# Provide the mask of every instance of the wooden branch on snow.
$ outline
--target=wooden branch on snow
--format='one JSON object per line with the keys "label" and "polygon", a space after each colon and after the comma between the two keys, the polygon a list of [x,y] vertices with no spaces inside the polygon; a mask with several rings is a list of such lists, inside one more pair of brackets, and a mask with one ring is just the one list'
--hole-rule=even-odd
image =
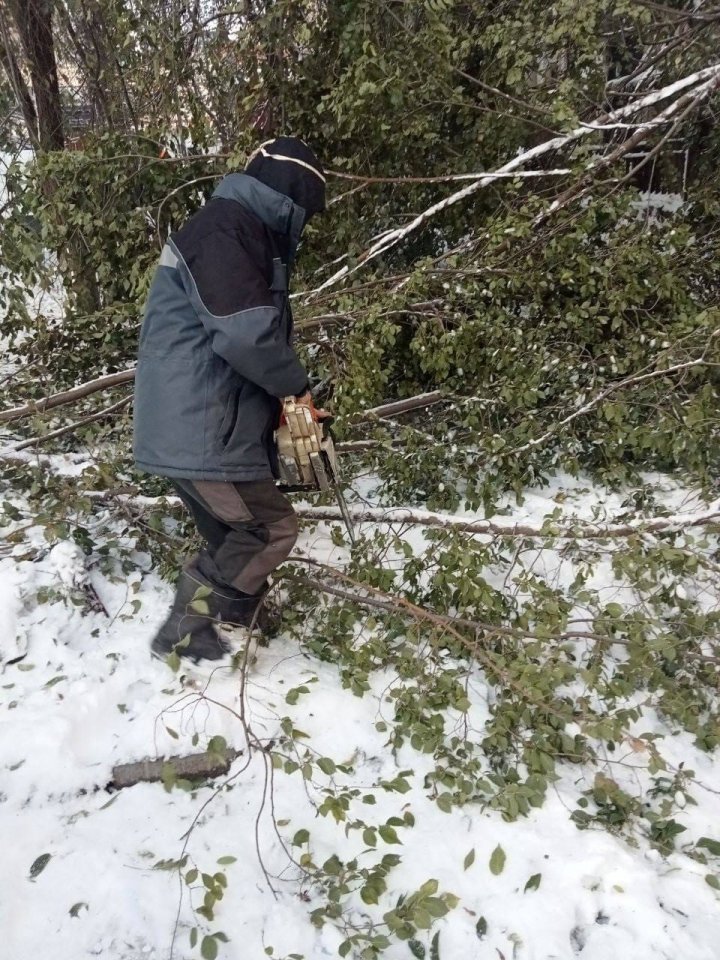
{"label": "wooden branch on snow", "polygon": [[[349,507],[349,513],[354,522],[384,525],[411,525],[450,530],[476,535],[513,538],[566,539],[610,539],[677,531],[695,527],[720,525],[720,498],[711,503],[704,511],[646,518],[622,522],[594,522],[575,517],[562,517],[555,520],[548,519],[542,524],[537,524],[470,518],[411,508]],[[182,501],[177,496],[153,497],[108,491],[83,491],[82,495],[91,499],[106,501],[116,500],[133,506],[153,508],[158,506],[183,507]],[[297,517],[314,522],[343,522],[339,507],[328,506],[295,507]]]}
{"label": "wooden branch on snow", "polygon": [[[417,509],[393,508],[349,507],[351,517],[355,523],[393,524],[406,524],[458,531],[470,534],[500,537],[529,537],[547,539],[592,539],[623,538],[641,534],[652,534],[720,523],[720,498],[702,512],[672,515],[665,517],[643,518],[636,521],[599,523],[578,519],[562,518],[539,525],[524,523],[471,519]],[[300,518],[316,521],[343,521],[338,507],[300,507],[295,511]]]}
{"label": "wooden branch on snow", "polygon": [[204,752],[188,755],[175,756],[153,760],[147,760],[113,766],[113,778],[108,786],[114,789],[121,789],[142,782],[160,782],[163,778],[163,773],[168,764],[172,766],[174,775],[178,778],[192,780],[216,777],[227,774],[232,763],[243,752],[227,748],[224,761],[215,753]]}
{"label": "wooden branch on snow", "polygon": [[[348,589],[318,578],[294,574],[290,576],[292,581],[339,598],[348,600],[361,605],[391,613],[406,613],[403,598],[375,588],[366,591],[367,585],[359,581],[353,580],[344,573],[308,557],[291,557],[290,561],[320,568],[325,576],[351,585],[354,589]],[[570,639],[605,641],[608,637],[588,631],[570,630],[555,634],[544,633],[541,637],[531,631],[487,622],[440,614],[428,610],[436,624],[479,631],[489,635],[510,636],[528,639],[554,642]]]}

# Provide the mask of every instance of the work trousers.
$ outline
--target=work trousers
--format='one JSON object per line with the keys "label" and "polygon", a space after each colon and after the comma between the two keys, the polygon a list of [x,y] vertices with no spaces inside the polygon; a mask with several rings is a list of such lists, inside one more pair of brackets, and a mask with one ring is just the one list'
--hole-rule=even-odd
{"label": "work trousers", "polygon": [[267,578],[289,555],[297,539],[298,525],[296,516],[288,499],[271,480],[240,482],[192,481],[183,479],[172,481],[178,493],[193,516],[200,534],[206,542],[206,548],[192,561],[199,571],[218,589],[230,587],[245,594],[254,595],[265,590]]}

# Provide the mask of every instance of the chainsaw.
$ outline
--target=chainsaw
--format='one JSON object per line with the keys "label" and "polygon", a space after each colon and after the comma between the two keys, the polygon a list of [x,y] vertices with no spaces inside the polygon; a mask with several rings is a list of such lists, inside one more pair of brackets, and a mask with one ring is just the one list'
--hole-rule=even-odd
{"label": "chainsaw", "polygon": [[340,472],[336,455],[333,435],[330,429],[331,417],[315,421],[311,408],[304,404],[297,403],[293,397],[284,398],[280,424],[275,433],[281,489],[288,491],[333,491],[352,544],[356,542],[352,520],[340,486]]}

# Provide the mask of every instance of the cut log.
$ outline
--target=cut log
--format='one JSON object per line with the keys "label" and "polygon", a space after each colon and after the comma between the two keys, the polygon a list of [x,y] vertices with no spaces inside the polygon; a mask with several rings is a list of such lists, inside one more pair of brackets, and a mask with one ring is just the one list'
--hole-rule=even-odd
{"label": "cut log", "polygon": [[175,777],[180,779],[197,780],[216,777],[227,774],[232,763],[242,752],[230,748],[225,751],[225,759],[220,758],[217,753],[204,752],[195,754],[168,757],[153,760],[148,759],[113,767],[113,777],[108,787],[112,789],[121,789],[142,782],[160,782],[168,765],[172,766]]}

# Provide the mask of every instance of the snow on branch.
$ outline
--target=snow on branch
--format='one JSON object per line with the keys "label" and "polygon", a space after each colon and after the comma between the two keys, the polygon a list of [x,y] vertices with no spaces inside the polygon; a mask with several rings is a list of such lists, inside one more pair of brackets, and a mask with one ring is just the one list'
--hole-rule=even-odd
{"label": "snow on branch", "polygon": [[[699,511],[618,521],[595,522],[572,516],[548,517],[541,523],[480,519],[412,508],[349,506],[349,514],[354,522],[381,525],[407,525],[450,530],[469,534],[495,537],[582,540],[622,539],[639,535],[653,535],[699,527],[720,525],[720,497]],[[183,502],[176,496],[154,497],[110,491],[83,491],[82,495],[96,501],[119,504],[135,510],[152,509],[184,508]],[[339,506],[297,506],[294,511],[299,518],[312,522],[344,522]]]}
{"label": "snow on branch", "polygon": [[[495,520],[481,520],[410,508],[349,507],[349,511],[353,521],[387,525],[407,524],[452,530],[471,534],[501,537],[522,537],[580,539],[624,538],[640,534],[652,534],[720,523],[720,498],[709,505],[705,511],[618,522],[599,523],[573,518],[548,519],[543,525]],[[304,507],[295,510],[300,518],[315,521],[343,521],[338,507]]]}
{"label": "snow on branch", "polygon": [[[389,250],[435,215],[495,182],[498,174],[507,174],[518,170],[537,158],[563,148],[591,134],[611,129],[619,122],[676,95],[689,88],[697,88],[692,92],[698,101],[712,92],[720,79],[720,62],[694,73],[659,90],[648,94],[619,109],[604,114],[592,125],[583,123],[567,134],[549,139],[519,154],[495,170],[482,174],[472,183],[429,207],[404,226],[384,233],[381,237],[376,239],[352,267],[344,266],[307,295],[311,297],[354,273],[366,264]],[[646,131],[660,122],[668,122],[677,109],[674,104],[661,114],[637,126]]]}

